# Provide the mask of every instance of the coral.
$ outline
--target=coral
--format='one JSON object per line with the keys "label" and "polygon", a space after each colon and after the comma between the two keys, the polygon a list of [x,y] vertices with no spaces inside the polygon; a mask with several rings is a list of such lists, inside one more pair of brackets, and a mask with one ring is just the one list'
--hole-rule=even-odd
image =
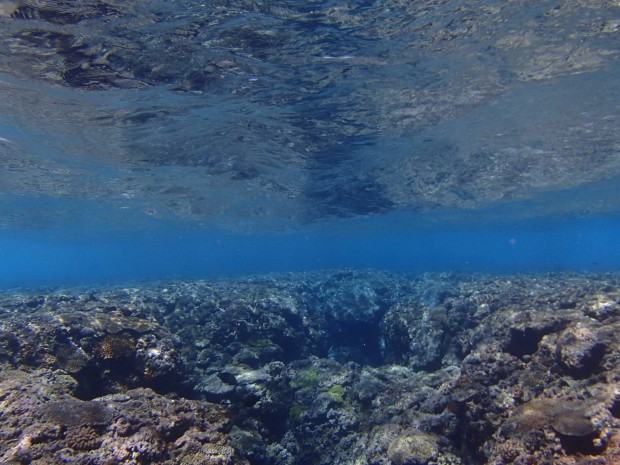
{"label": "coral", "polygon": [[90,454],[84,454],[75,461],[75,465],[113,465],[104,461],[98,456],[96,452]]}
{"label": "coral", "polygon": [[447,453],[443,454],[440,454],[434,462],[435,463],[431,462],[428,463],[433,463],[433,465],[461,465],[462,461],[459,457],[453,454]]}
{"label": "coral", "polygon": [[103,425],[107,423],[111,420],[113,415],[109,408],[100,402],[90,401],[83,401],[72,398],[68,398],[61,400],[48,402],[41,407],[41,413],[43,418],[47,421],[69,427],[73,427],[87,425]]}
{"label": "coral", "polygon": [[151,428],[141,428],[139,431],[123,441],[121,449],[129,453],[131,457],[136,459],[140,463],[151,463],[159,461],[165,458],[166,448],[165,444]]}
{"label": "coral", "polygon": [[516,424],[518,430],[524,432],[541,429],[547,426],[551,427],[558,433],[567,436],[581,437],[591,435],[596,432],[596,428],[588,417],[587,412],[589,406],[587,402],[578,402],[559,399],[539,399],[528,402],[518,409],[510,420],[510,424]]}
{"label": "coral", "polygon": [[112,433],[117,435],[121,437],[127,437],[136,432],[140,428],[132,423],[125,415],[121,415],[111,424],[109,429]]}
{"label": "coral", "polygon": [[430,308],[413,304],[397,304],[389,309],[381,323],[384,335],[385,346],[383,350],[386,360],[393,363],[407,364],[417,370],[433,370],[441,367],[441,362],[447,351],[447,344],[446,340],[448,336],[447,313],[445,308],[441,306]]}
{"label": "coral", "polygon": [[340,403],[344,401],[344,389],[342,385],[336,384],[335,383],[327,392],[327,394],[335,401]]}
{"label": "coral", "polygon": [[296,423],[300,420],[302,415],[308,410],[308,407],[303,405],[296,404],[292,406],[291,407],[289,411],[289,418],[292,422]]}
{"label": "coral", "polygon": [[123,332],[129,330],[142,334],[148,332],[156,332],[161,328],[156,323],[140,318],[124,316],[117,313],[110,313],[96,312],[88,313],[74,309],[70,312],[61,312],[57,316],[58,321],[73,331],[79,331],[79,328],[89,328],[107,334],[114,334]]}
{"label": "coral", "polygon": [[[154,465],[172,465],[182,460],[189,463],[185,456],[199,449],[205,451],[207,464],[226,464],[241,463],[227,439],[231,424],[225,409],[205,402],[166,398],[144,388],[104,397],[95,401],[84,401],[73,398],[59,375],[46,371],[30,373],[6,370],[0,373],[0,397],[3,407],[0,417],[0,462],[33,463],[67,463],[103,465],[99,458],[105,458],[105,464],[132,465],[147,463]],[[34,461],[36,457],[45,457],[45,461]]]}
{"label": "coral", "polygon": [[116,334],[107,334],[97,346],[93,352],[100,358],[108,360],[124,358],[128,358],[134,355],[136,350],[136,341],[132,336],[122,333]]}
{"label": "coral", "polygon": [[89,357],[84,352],[84,351],[70,345],[61,345],[56,350],[56,355],[58,367],[72,374],[78,373],[87,366],[89,362]]}
{"label": "coral", "polygon": [[404,435],[398,436],[390,445],[387,452],[388,457],[393,465],[425,465],[432,459],[438,455],[438,451],[437,438],[431,435],[417,431],[411,431]]}
{"label": "coral", "polygon": [[63,295],[35,301],[40,307],[29,307],[29,312],[11,312],[0,319],[0,333],[10,333],[10,338],[0,334],[0,363],[20,367],[29,366],[63,370],[71,375],[78,384],[79,397],[87,399],[123,389],[128,389],[143,386],[159,386],[162,391],[169,391],[182,384],[186,380],[183,366],[177,348],[177,343],[169,332],[156,323],[142,318],[126,316],[116,308],[108,313],[97,305],[97,300],[90,297],[77,298]]}
{"label": "coral", "polygon": [[201,450],[186,455],[180,462],[181,465],[231,465],[235,463],[234,455],[235,456],[233,448],[229,446],[213,445],[203,446]]}
{"label": "coral", "polygon": [[101,436],[97,430],[89,426],[79,426],[77,427],[69,428],[66,433],[65,438],[67,444],[71,449],[86,451],[96,449],[100,447],[102,440]]}
{"label": "coral", "polygon": [[588,325],[578,322],[568,328],[559,335],[557,343],[558,348],[557,353],[559,361],[563,365],[567,372],[575,377],[586,377],[598,371],[600,363],[602,360],[606,347],[603,341],[599,340],[601,332],[599,327],[597,327],[591,323]]}
{"label": "coral", "polygon": [[341,271],[229,280],[159,284],[150,287],[79,294],[61,293],[27,297],[0,293],[0,312],[0,462],[49,464],[116,465],[245,464],[242,454],[253,463],[306,464],[444,465],[470,462],[483,465],[620,463],[620,321],[619,317],[620,276],[561,275],[500,277],[441,275],[405,276],[371,272]]}
{"label": "coral", "polygon": [[318,387],[319,381],[318,370],[311,368],[294,379],[291,383],[291,387],[296,388],[310,389],[314,389]]}

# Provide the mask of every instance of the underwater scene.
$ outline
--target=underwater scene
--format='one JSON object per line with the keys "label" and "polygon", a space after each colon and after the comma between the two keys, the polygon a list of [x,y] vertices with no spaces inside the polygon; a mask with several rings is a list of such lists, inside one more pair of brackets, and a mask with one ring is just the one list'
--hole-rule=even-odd
{"label": "underwater scene", "polygon": [[0,0],[0,465],[620,465],[620,2],[611,0]]}

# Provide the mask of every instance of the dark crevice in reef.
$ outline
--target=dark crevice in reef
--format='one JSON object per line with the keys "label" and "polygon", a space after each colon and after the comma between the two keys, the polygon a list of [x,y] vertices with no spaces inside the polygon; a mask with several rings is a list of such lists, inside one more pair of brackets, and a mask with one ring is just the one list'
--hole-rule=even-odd
{"label": "dark crevice in reef", "polygon": [[620,418],[620,394],[619,392],[617,396],[614,400],[610,410],[611,415],[616,418]]}
{"label": "dark crevice in reef", "polygon": [[[37,439],[31,450],[60,462],[104,465],[95,457],[118,456],[117,446],[141,455],[141,463],[171,465],[168,452],[157,449],[164,441],[184,463],[212,464],[216,453],[225,465],[304,465],[364,463],[382,465],[571,463],[575,456],[612,463],[620,459],[613,437],[620,437],[620,400],[609,380],[620,379],[620,304],[620,278],[569,276],[494,278],[441,275],[408,276],[383,273],[346,271],[330,273],[307,273],[241,281],[170,283],[150,288],[39,296],[0,296],[0,388],[10,391],[14,372],[27,373],[34,392],[51,386],[48,380],[61,375],[63,387],[43,396],[44,412],[82,410],[97,418],[81,425],[75,416],[60,419],[63,437]],[[6,411],[36,412],[40,404],[23,404],[25,393]],[[31,463],[11,454],[14,446],[0,440],[0,455],[18,463]],[[3,414],[0,425],[18,439],[22,433],[6,420],[13,414]],[[221,425],[208,434],[197,434],[206,418]],[[206,407],[211,416],[197,418],[194,412]],[[107,408],[114,410],[116,421],[98,422],[112,414]],[[42,431],[54,431],[36,421],[32,424]]]}
{"label": "dark crevice in reef", "polygon": [[591,433],[593,434],[582,436],[571,436],[559,434],[561,446],[567,455],[599,455],[605,449],[595,445],[595,440],[598,436],[598,432]]}
{"label": "dark crevice in reef", "polygon": [[74,392],[76,398],[83,400],[91,400],[109,393],[103,389],[101,382],[101,374],[98,367],[91,365],[73,374],[73,378],[77,381],[77,386]]}
{"label": "dark crevice in reef", "polygon": [[545,331],[528,327],[521,329],[511,329],[510,334],[510,338],[506,348],[506,351],[514,356],[521,357],[534,354],[538,349],[538,345],[545,334],[547,332]]}
{"label": "dark crevice in reef", "polygon": [[381,331],[377,324],[373,322],[352,322],[345,325],[343,325],[329,331],[327,341],[327,345],[329,346],[328,357],[341,363],[354,362],[364,365],[375,366],[382,366],[385,362],[381,348]]}

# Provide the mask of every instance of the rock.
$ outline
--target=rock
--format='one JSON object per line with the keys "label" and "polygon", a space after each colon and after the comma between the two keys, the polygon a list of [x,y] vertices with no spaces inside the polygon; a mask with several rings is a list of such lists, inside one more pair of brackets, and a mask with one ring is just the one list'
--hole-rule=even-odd
{"label": "rock", "polygon": [[398,436],[389,446],[387,454],[393,465],[426,465],[432,459],[438,455],[437,437],[418,431],[410,431],[405,434]]}
{"label": "rock", "polygon": [[219,374],[214,374],[205,378],[194,388],[197,392],[201,392],[208,399],[215,402],[218,402],[231,397],[235,390],[235,385],[226,382],[222,380]]}
{"label": "rock", "polygon": [[229,443],[228,434],[232,425],[225,409],[209,403],[180,399],[170,399],[143,388],[128,391],[122,395],[105,396],[92,401],[83,401],[75,398],[58,381],[55,373],[43,370],[30,373],[5,370],[0,375],[0,397],[3,401],[3,410],[0,414],[0,462],[32,462],[42,458],[48,463],[84,463],[103,465],[111,460],[120,465],[134,465],[138,463],[147,463],[155,465],[190,464],[216,464],[227,465],[244,464]]}
{"label": "rock", "polygon": [[413,276],[354,271],[304,273],[247,279],[169,283],[134,289],[32,294],[0,293],[0,461],[38,465],[57,463],[99,465],[104,455],[123,465],[139,460],[159,465],[231,464],[236,463],[300,465],[371,463],[375,465],[498,463],[617,463],[620,459],[620,410],[616,382],[620,377],[620,321],[615,313],[620,292],[620,276],[557,275],[507,277],[440,275]]}
{"label": "rock", "polygon": [[401,363],[409,365],[415,370],[435,370],[441,366],[442,359],[447,350],[446,339],[448,337],[447,312],[444,307],[429,308],[422,306],[397,304],[388,311],[381,324],[383,336],[385,342],[384,355],[386,361],[394,363]]}
{"label": "rock", "polygon": [[557,433],[567,436],[581,437],[591,435],[596,432],[596,429],[587,415],[588,403],[564,400],[560,399],[539,399],[528,402],[519,408],[511,419],[519,431],[527,431],[538,430],[548,426],[552,427]]}
{"label": "rock", "polygon": [[557,355],[560,362],[570,374],[576,377],[586,377],[598,371],[600,363],[605,352],[606,346],[604,342],[600,340],[601,331],[598,325],[591,324],[587,326],[583,323],[577,322],[561,333],[557,341]]}

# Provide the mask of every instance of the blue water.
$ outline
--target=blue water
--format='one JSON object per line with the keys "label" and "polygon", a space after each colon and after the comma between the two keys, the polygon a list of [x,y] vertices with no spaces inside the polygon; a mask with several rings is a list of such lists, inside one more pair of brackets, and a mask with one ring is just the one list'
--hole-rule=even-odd
{"label": "blue water", "polygon": [[418,272],[435,271],[489,272],[605,271],[620,270],[620,52],[618,7],[607,3],[571,5],[558,1],[523,6],[505,2],[368,2],[298,1],[268,2],[179,0],[175,2],[13,2],[0,4],[0,287],[116,283],[175,278],[180,279],[343,267],[356,267]]}
{"label": "blue water", "polygon": [[151,280],[241,276],[250,274],[336,268],[369,268],[420,273],[454,271],[459,272],[508,273],[574,271],[581,272],[616,271],[620,269],[620,217],[556,221],[542,220],[526,221],[508,226],[465,227],[448,231],[411,232],[407,234],[390,231],[380,235],[333,234],[328,231],[314,231],[308,234],[267,234],[243,236],[220,232],[188,231],[174,231],[146,234],[138,241],[133,238],[124,238],[72,241],[50,237],[44,232],[23,232],[17,235],[4,235],[0,244],[0,285],[4,288],[55,285],[94,284],[99,285],[137,284]]}

